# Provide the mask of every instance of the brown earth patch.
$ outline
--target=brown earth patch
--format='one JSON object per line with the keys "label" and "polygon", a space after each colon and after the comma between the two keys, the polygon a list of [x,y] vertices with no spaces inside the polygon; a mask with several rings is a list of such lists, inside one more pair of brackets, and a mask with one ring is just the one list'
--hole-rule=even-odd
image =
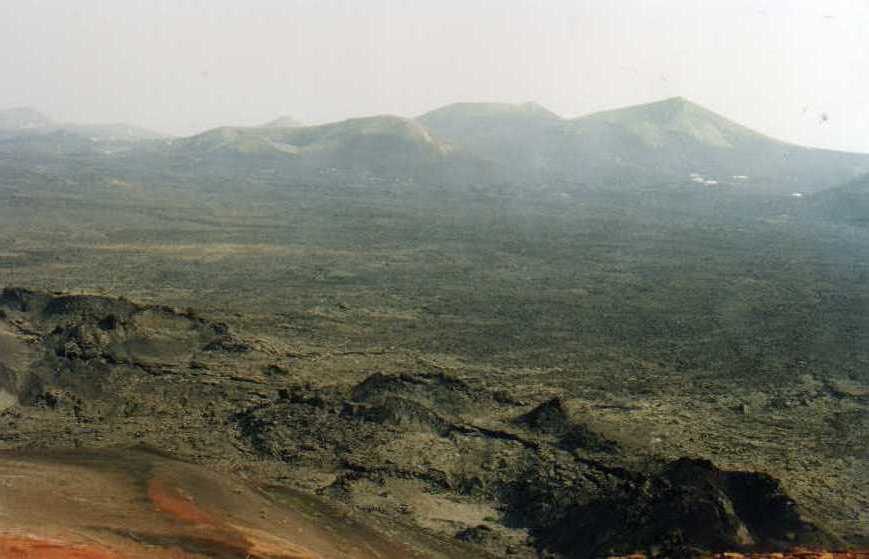
{"label": "brown earth patch", "polygon": [[108,550],[90,546],[82,546],[33,538],[6,536],[0,535],[0,557],[7,559],[124,559],[124,556]]}

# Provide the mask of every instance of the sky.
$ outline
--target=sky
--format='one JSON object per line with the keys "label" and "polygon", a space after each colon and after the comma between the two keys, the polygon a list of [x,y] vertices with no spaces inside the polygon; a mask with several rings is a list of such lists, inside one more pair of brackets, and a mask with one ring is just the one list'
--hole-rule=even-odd
{"label": "sky", "polygon": [[171,134],[190,134],[221,125],[253,125],[285,114],[312,124],[371,114],[417,115],[456,101],[537,102],[566,117],[680,95],[768,135],[811,146],[869,152],[869,0],[300,0],[4,0],[0,5],[0,109],[28,105],[64,122],[129,122]]}

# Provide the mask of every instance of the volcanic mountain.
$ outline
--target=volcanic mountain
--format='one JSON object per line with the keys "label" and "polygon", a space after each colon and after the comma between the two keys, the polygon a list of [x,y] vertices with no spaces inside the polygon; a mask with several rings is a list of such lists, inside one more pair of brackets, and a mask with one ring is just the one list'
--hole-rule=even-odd
{"label": "volcanic mountain", "polygon": [[681,97],[566,120],[538,104],[460,103],[449,105],[415,118],[384,115],[352,119],[316,126],[304,126],[285,116],[260,126],[216,128],[191,137],[154,142],[160,135],[128,125],[59,125],[30,109],[16,109],[0,113],[0,152],[34,154],[44,158],[60,155],[106,158],[116,174],[131,165],[147,173],[157,169],[164,173],[213,178],[257,177],[286,184],[361,184],[394,183],[433,186],[486,187],[507,185],[520,190],[537,187],[619,189],[679,186],[733,188],[780,194],[819,192],[869,172],[869,155],[809,148],[783,142],[746,128]]}
{"label": "volcanic mountain", "polygon": [[739,185],[778,191],[816,191],[852,178],[862,170],[869,170],[869,156],[803,147],[779,141],[749,129],[681,97],[676,97],[658,102],[601,112],[573,119],[563,119],[539,105],[528,103],[519,105],[467,104],[451,105],[424,115],[419,119],[436,137],[509,170],[509,176],[551,181],[598,184],[648,184],[677,181],[701,183],[706,186]]}
{"label": "volcanic mountain", "polygon": [[153,154],[179,169],[189,169],[194,165],[200,172],[233,175],[265,174],[291,181],[314,182],[369,182],[373,180],[437,182],[471,162],[459,154],[454,154],[448,146],[434,138],[423,125],[412,119],[386,115],[353,119],[317,126],[297,126],[225,127],[207,131],[195,136],[176,140]]}

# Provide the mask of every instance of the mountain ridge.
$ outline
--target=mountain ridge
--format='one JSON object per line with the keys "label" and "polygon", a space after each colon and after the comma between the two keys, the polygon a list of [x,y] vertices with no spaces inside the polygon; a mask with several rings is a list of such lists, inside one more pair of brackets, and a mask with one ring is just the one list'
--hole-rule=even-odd
{"label": "mountain ridge", "polygon": [[31,107],[13,107],[0,110],[0,136],[11,137],[21,134],[35,134],[64,133],[77,135],[98,141],[133,141],[159,139],[169,137],[165,134],[150,130],[143,127],[122,122],[94,123],[79,123],[59,122]]}
{"label": "mountain ridge", "polygon": [[0,130],[18,130],[29,129],[54,124],[53,120],[31,107],[23,106],[18,107],[11,107],[0,111]]}
{"label": "mountain ridge", "polygon": [[[731,147],[730,143],[722,132],[749,137],[755,140],[763,139],[784,144],[788,143],[763,134],[731,120],[684,97],[672,97],[666,99],[649,103],[607,110],[593,113],[575,118],[572,122],[602,121],[610,124],[631,126],[635,133],[642,134],[643,128],[656,126],[664,131],[685,133],[692,135],[699,140],[723,147]],[[698,126],[706,128],[705,133]]]}
{"label": "mountain ridge", "polygon": [[705,185],[737,185],[786,193],[796,190],[812,192],[844,182],[862,172],[869,172],[869,155],[807,148],[772,138],[733,121],[683,97],[673,97],[655,102],[601,111],[569,119],[562,118],[549,111],[522,110],[526,105],[482,104],[453,104],[427,113],[419,118],[439,139],[463,148],[506,170],[506,175],[528,181],[555,181],[561,183],[626,185],[701,182]]}
{"label": "mountain ridge", "polygon": [[[413,118],[393,115],[376,115],[306,126],[289,117],[281,117],[258,126],[214,128],[189,137],[170,138],[128,125],[75,125],[47,124],[36,111],[0,112],[0,122],[18,123],[19,129],[0,131],[0,139],[28,139],[3,149],[37,150],[42,157],[51,155],[53,143],[66,142],[57,152],[110,156],[130,152],[148,168],[170,161],[174,170],[229,176],[267,171],[290,182],[334,179],[345,183],[380,179],[436,184],[510,185],[519,188],[560,185],[570,188],[596,187],[626,189],[656,185],[740,188],[769,193],[816,192],[839,185],[869,171],[869,155],[805,147],[779,140],[748,128],[681,96],[652,102],[602,111],[574,118],[564,118],[535,102],[518,103],[460,102],[443,106]],[[98,143],[121,143],[121,148],[102,149]],[[65,134],[81,140],[49,136],[48,132]],[[145,140],[165,140],[155,147]]]}

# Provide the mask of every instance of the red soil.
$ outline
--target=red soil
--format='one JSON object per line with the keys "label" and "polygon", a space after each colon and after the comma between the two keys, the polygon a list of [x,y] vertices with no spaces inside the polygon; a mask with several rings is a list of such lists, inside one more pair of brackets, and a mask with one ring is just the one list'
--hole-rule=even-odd
{"label": "red soil", "polygon": [[[297,511],[295,501],[274,501],[228,475],[144,453],[129,451],[108,451],[96,453],[61,453],[40,455],[0,452],[0,559],[202,559],[209,557],[256,559],[348,559],[419,558],[446,555],[419,549],[403,541],[391,538],[326,507],[318,508],[316,501],[300,499],[297,505],[315,513]],[[144,480],[139,472],[151,473]]]}
{"label": "red soil", "polygon": [[247,533],[216,518],[202,510],[192,497],[186,495],[178,487],[170,487],[158,479],[152,479],[148,485],[148,497],[158,511],[173,518],[181,523],[193,525],[200,530],[200,538],[215,550],[252,559],[314,559],[315,555],[303,548],[298,548],[288,542],[273,543],[256,538],[253,531],[247,530]]}
{"label": "red soil", "polygon": [[213,527],[218,526],[210,516],[198,507],[192,498],[182,495],[179,490],[168,488],[161,480],[153,479],[148,486],[148,497],[158,511],[174,518],[184,523]]}
{"label": "red soil", "polygon": [[0,556],[4,559],[124,559],[119,555],[110,551],[88,546],[80,546],[44,540],[25,538],[0,536]]}

